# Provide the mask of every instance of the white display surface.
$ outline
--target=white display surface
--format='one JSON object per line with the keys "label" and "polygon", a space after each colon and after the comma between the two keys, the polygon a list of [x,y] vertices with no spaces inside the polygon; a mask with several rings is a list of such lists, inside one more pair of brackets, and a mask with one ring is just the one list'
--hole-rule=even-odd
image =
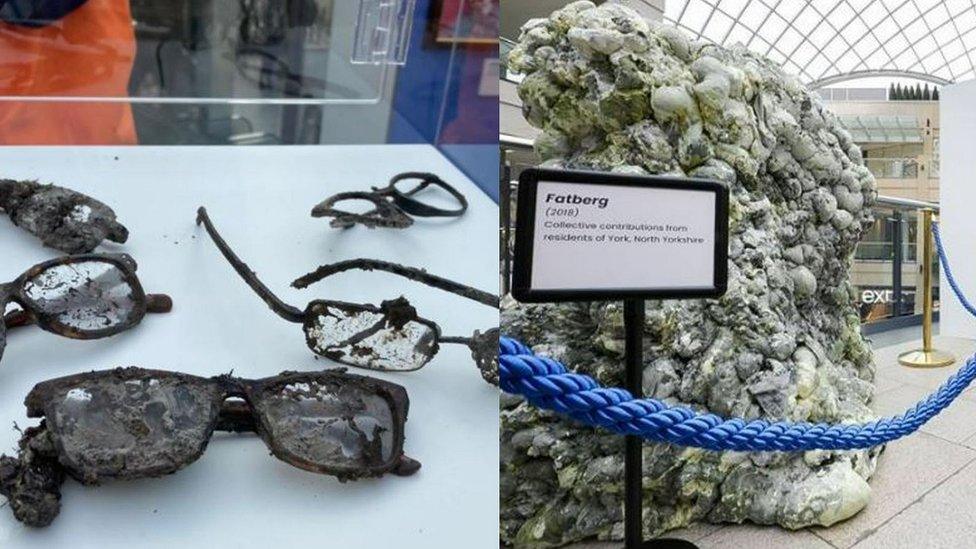
{"label": "white display surface", "polygon": [[[971,209],[976,202],[976,186],[973,181],[976,170],[976,157],[973,153],[973,145],[976,141],[976,81],[969,81],[940,88],[940,168],[939,179],[941,235],[949,257],[953,275],[971,300],[976,299],[976,255],[972,254],[974,236],[976,236],[976,218]],[[961,305],[953,294],[944,273],[940,269],[940,335],[970,338],[976,337],[976,321]]]}
{"label": "white display surface", "polygon": [[532,262],[531,285],[534,290],[630,289],[693,289],[714,287],[716,193],[706,191],[538,181],[537,187]]}
{"label": "white display surface", "polygon": [[[22,400],[40,380],[86,371],[131,365],[210,376],[232,371],[239,377],[260,378],[285,370],[314,371],[335,365],[308,350],[301,327],[278,318],[236,274],[195,219],[197,207],[205,204],[217,229],[245,262],[285,301],[302,308],[316,297],[375,303],[405,294],[422,315],[441,324],[446,335],[466,335],[498,325],[497,310],[384,273],[344,272],[304,290],[291,289],[290,281],[322,264],[362,256],[399,262],[493,292],[498,287],[498,207],[431,146],[332,146],[255,148],[198,147],[78,148],[0,148],[0,178],[39,179],[88,193],[113,207],[131,233],[128,244],[104,244],[98,251],[125,251],[137,259],[139,276],[147,292],[171,294],[175,307],[169,315],[148,315],[139,327],[115,337],[96,341],[72,341],[32,327],[10,331],[0,367],[0,448],[10,455],[19,437],[12,425],[33,426],[38,420],[28,419]],[[201,459],[172,476],[84,487],[69,478],[63,486],[62,513],[49,528],[31,530],[15,520],[7,506],[0,507],[0,547],[6,549],[63,547],[84,548],[180,547],[493,548],[498,526],[498,390],[483,382],[466,347],[445,344],[436,359],[420,371],[400,374],[369,373],[403,385],[411,397],[404,450],[424,465],[412,478],[388,477],[343,484],[332,477],[302,471],[274,458],[257,436],[216,433]],[[460,220],[420,220],[408,230],[330,229],[327,219],[311,219],[310,208],[333,193],[383,186],[393,174],[406,170],[435,172],[466,195],[471,207]],[[10,281],[33,264],[59,255],[0,215],[0,280]]]}

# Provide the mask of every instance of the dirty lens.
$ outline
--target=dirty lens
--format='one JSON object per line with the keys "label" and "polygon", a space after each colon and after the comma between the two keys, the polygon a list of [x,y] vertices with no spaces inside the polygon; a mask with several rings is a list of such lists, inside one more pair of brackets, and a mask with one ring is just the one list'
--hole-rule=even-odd
{"label": "dirty lens", "polygon": [[23,293],[38,313],[48,316],[62,325],[84,332],[90,332],[114,328],[125,324],[134,314],[137,308],[137,301],[141,298],[128,280],[126,273],[111,262],[99,261],[86,261],[52,266],[26,281]]}
{"label": "dirty lens", "polygon": [[171,376],[142,374],[127,380],[111,374],[100,378],[85,380],[71,387],[64,388],[53,396],[52,409],[46,416],[48,425],[63,447],[61,461],[83,479],[94,481],[101,477],[115,477],[130,478],[172,472],[189,463],[203,451],[219,408],[214,403],[219,395],[213,385],[183,380]]}
{"label": "dirty lens", "polygon": [[317,353],[342,363],[359,367],[382,370],[407,371],[419,369],[435,355],[437,335],[432,327],[413,319],[403,324],[394,321],[382,313],[331,306],[313,308],[313,316],[306,329],[309,345]]}
{"label": "dirty lens", "polygon": [[395,438],[394,412],[388,399],[369,388],[332,381],[309,381],[286,383],[269,390],[257,407],[269,425],[271,438],[291,454],[313,464],[359,470],[384,466],[393,459]]}

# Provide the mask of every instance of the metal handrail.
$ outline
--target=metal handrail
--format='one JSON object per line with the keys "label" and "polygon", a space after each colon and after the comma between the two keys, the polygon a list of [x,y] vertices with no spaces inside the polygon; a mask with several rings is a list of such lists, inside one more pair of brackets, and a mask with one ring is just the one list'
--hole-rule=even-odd
{"label": "metal handrail", "polygon": [[894,206],[899,208],[918,209],[930,209],[935,211],[939,211],[941,206],[937,203],[904,198],[879,195],[876,200],[876,205]]}
{"label": "metal handrail", "polygon": [[532,139],[524,138],[507,134],[500,134],[499,137],[500,146],[511,149],[528,150],[532,150],[534,146],[534,142]]}
{"label": "metal handrail", "polygon": [[880,160],[878,161],[887,160],[896,160],[918,162],[918,156],[894,157],[880,157],[870,156],[864,158],[863,161],[867,161]]}

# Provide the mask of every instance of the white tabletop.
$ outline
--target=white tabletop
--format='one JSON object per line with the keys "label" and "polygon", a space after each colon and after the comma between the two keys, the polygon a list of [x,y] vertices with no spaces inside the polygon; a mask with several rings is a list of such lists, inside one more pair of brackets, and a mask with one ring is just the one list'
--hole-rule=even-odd
{"label": "white tabletop", "polygon": [[[343,273],[303,291],[292,289],[289,282],[321,264],[359,257],[374,257],[426,268],[431,272],[490,291],[497,289],[498,207],[432,146],[402,146],[50,148],[0,148],[0,178],[39,179],[88,193],[111,206],[132,234],[126,245],[104,244],[98,251],[124,251],[136,258],[145,291],[170,293],[176,305],[171,315],[149,315],[136,329],[109,339],[76,342],[32,328],[10,332],[0,368],[0,448],[10,454],[19,437],[12,425],[31,426],[22,401],[36,382],[63,375],[127,365],[174,370],[206,376],[229,372],[249,379],[273,375],[284,369],[311,371],[334,365],[309,352],[300,326],[280,319],[245,285],[194,220],[197,206],[206,205],[214,223],[238,255],[283,299],[302,308],[316,297],[375,303],[405,294],[423,315],[441,324],[446,335],[465,335],[497,325],[498,315],[494,309],[384,273]],[[346,483],[295,468],[272,457],[262,441],[253,435],[216,434],[201,459],[173,476],[84,487],[69,479],[63,486],[62,513],[49,528],[30,529],[15,521],[7,507],[0,508],[0,548],[267,547],[405,548],[494,547],[498,523],[498,391],[482,381],[465,347],[446,345],[432,363],[416,373],[372,374],[406,386],[411,402],[404,449],[424,465],[417,475]],[[313,205],[333,193],[384,184],[395,172],[433,171],[465,193],[472,204],[464,218],[450,222],[421,220],[408,230],[354,228],[341,232],[308,215]],[[0,281],[12,280],[34,263],[59,255],[0,215]]]}

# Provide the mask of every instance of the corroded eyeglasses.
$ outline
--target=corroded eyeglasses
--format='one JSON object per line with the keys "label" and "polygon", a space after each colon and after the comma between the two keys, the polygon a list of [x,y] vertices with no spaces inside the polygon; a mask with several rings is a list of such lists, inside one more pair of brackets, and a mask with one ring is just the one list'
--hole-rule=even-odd
{"label": "corroded eyeglasses", "polygon": [[[198,210],[197,223],[203,225],[223,255],[245,281],[273,311],[285,320],[303,325],[307,345],[314,353],[346,365],[382,371],[415,371],[428,364],[438,352],[440,343],[462,344],[468,346],[484,378],[497,385],[497,360],[498,328],[494,327],[483,333],[476,331],[472,337],[447,337],[442,335],[440,327],[432,321],[419,316],[415,308],[402,296],[377,305],[325,300],[311,301],[304,310],[285,303],[261,282],[253,271],[230,248],[214,227],[204,207]],[[295,281],[294,286],[300,288],[333,274],[353,269],[383,270],[498,308],[499,299],[496,295],[427,273],[422,270],[375,260],[360,259],[324,266]]]}
{"label": "corroded eyeglasses", "polygon": [[123,244],[128,239],[128,230],[117,220],[113,210],[101,202],[81,193],[62,187],[41,184],[35,181],[19,181],[7,179],[0,181],[0,209],[7,213],[13,223],[39,238],[46,246],[71,254],[89,253],[106,239]]}
{"label": "corroded eyeglasses", "polygon": [[133,367],[79,374],[38,383],[26,398],[29,417],[45,419],[39,426],[24,430],[17,457],[0,456],[0,494],[6,496],[17,519],[31,526],[47,526],[60,510],[60,488],[66,474],[87,485],[110,479],[123,480],[163,476],[191,464],[202,455],[214,431],[253,432],[261,437],[274,456],[300,469],[336,476],[343,481],[388,474],[411,475],[418,471],[421,464],[403,454],[404,430],[409,404],[406,390],[397,384],[336,370],[310,373],[287,372],[258,380],[239,379],[228,375],[206,378],[175,372],[142,369]]}
{"label": "corroded eyeglasses", "polygon": [[5,315],[0,328],[0,358],[5,347],[7,329],[34,324],[46,331],[69,338],[83,340],[105,338],[127,330],[139,324],[147,313],[166,313],[172,309],[172,300],[164,294],[146,294],[136,274],[137,266],[132,258],[124,254],[87,254],[59,258],[41,263],[31,268],[10,283],[0,284],[0,311],[5,311],[8,304],[15,303],[19,309]]}
{"label": "corroded eyeglasses", "polygon": [[[468,209],[468,202],[463,194],[434,174],[421,172],[406,172],[394,176],[386,187],[373,187],[371,192],[343,192],[330,197],[313,208],[312,217],[332,217],[331,226],[335,228],[349,228],[359,223],[370,228],[407,228],[414,223],[413,217],[461,217]],[[438,207],[420,198],[425,190],[439,190],[441,195],[446,194],[458,203],[456,208],[448,209]],[[342,203],[348,204],[355,201],[366,201],[372,203],[373,209],[360,214],[341,209],[337,206]],[[423,198],[433,198],[437,193],[424,193]]]}

